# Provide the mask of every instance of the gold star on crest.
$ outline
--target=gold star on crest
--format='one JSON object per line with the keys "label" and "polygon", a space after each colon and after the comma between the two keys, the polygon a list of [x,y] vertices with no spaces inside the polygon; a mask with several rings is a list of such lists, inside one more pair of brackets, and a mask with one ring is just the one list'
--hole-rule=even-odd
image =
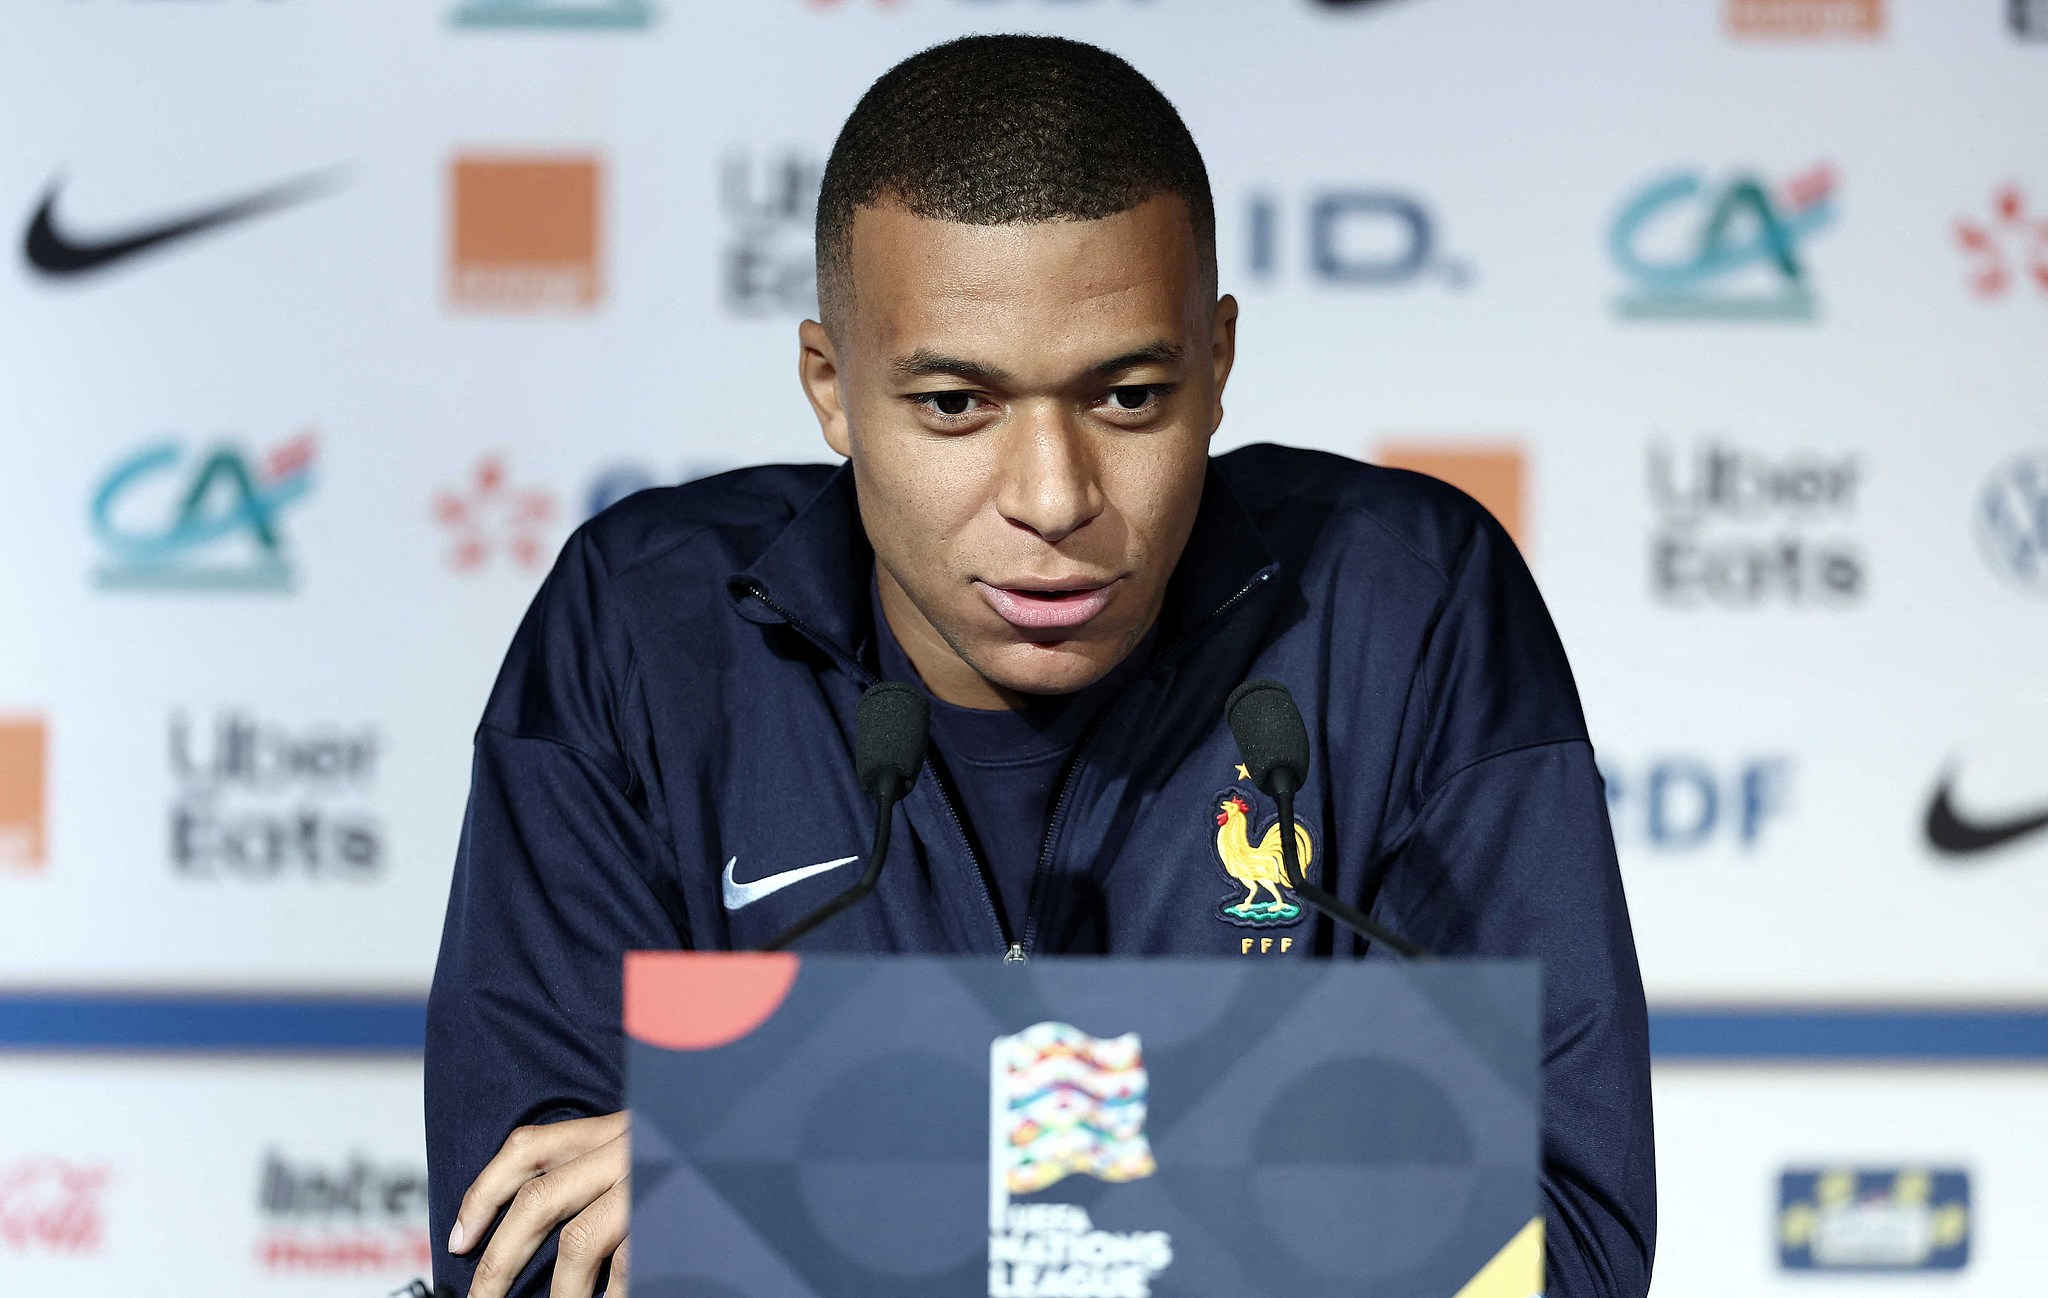
{"label": "gold star on crest", "polygon": [[1241,763],[1235,766],[1236,776],[1240,779],[1248,780],[1251,779],[1247,766]]}

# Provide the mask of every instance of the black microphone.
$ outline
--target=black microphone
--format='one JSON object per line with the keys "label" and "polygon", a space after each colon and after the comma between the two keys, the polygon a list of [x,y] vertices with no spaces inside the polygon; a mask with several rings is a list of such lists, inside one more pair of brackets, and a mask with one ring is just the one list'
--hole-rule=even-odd
{"label": "black microphone", "polygon": [[861,699],[856,712],[855,749],[856,774],[863,791],[877,802],[877,823],[864,872],[854,884],[759,948],[763,951],[779,951],[861,900],[875,888],[889,845],[894,805],[912,788],[925,759],[930,705],[921,690],[904,682],[888,681],[868,689]]}
{"label": "black microphone", "polygon": [[1277,802],[1283,864],[1294,892],[1319,912],[1368,939],[1380,943],[1408,959],[1427,959],[1431,953],[1381,926],[1359,910],[1310,882],[1299,865],[1294,799],[1306,780],[1311,752],[1303,718],[1288,689],[1277,681],[1261,678],[1244,682],[1231,693],[1225,704],[1225,716],[1254,784]]}

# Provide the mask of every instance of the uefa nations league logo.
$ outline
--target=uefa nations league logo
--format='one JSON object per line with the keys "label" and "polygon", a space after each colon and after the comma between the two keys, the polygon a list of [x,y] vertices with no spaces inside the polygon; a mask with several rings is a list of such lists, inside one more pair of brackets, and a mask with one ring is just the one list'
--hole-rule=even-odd
{"label": "uefa nations league logo", "polygon": [[1101,1230],[1082,1204],[1037,1200],[1019,1205],[1013,1198],[1036,1195],[1077,1174],[1116,1185],[1151,1177],[1158,1168],[1145,1130],[1149,1079],[1137,1033],[1099,1039],[1062,1022],[1041,1022],[991,1044],[991,1085],[989,1298],[1131,1298],[1150,1293],[1153,1281],[1173,1260],[1168,1232]]}

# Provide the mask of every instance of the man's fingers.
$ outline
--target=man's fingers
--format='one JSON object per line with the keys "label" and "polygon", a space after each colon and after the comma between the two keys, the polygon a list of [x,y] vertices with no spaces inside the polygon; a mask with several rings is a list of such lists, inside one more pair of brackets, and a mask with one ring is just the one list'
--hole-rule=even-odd
{"label": "man's fingers", "polygon": [[624,1111],[613,1114],[517,1128],[465,1192],[448,1244],[449,1252],[460,1255],[472,1249],[483,1237],[496,1215],[527,1181],[607,1143],[626,1130],[628,1115]]}
{"label": "man's fingers", "polygon": [[609,1285],[607,1289],[607,1298],[628,1298],[628,1286],[630,1267],[630,1234],[620,1241],[620,1243],[613,1256]]}
{"label": "man's fingers", "polygon": [[[625,1238],[629,1217],[629,1187],[620,1181],[562,1227],[549,1298],[593,1298],[598,1274],[605,1259],[613,1256]],[[616,1263],[607,1298],[624,1293]]]}
{"label": "man's fingers", "polygon": [[607,1156],[610,1148],[567,1162],[527,1181],[518,1188],[480,1256],[469,1298],[502,1298],[527,1262],[538,1252],[548,1233],[598,1200],[629,1173],[629,1161],[623,1154],[624,1141],[617,1141],[617,1156]]}

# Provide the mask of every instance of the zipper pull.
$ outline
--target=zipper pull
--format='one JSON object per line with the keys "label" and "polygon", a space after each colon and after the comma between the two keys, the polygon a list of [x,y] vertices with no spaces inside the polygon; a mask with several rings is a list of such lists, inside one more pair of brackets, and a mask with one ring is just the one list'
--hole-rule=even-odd
{"label": "zipper pull", "polygon": [[1025,963],[1028,957],[1021,943],[1011,943],[1002,958],[1004,963]]}

